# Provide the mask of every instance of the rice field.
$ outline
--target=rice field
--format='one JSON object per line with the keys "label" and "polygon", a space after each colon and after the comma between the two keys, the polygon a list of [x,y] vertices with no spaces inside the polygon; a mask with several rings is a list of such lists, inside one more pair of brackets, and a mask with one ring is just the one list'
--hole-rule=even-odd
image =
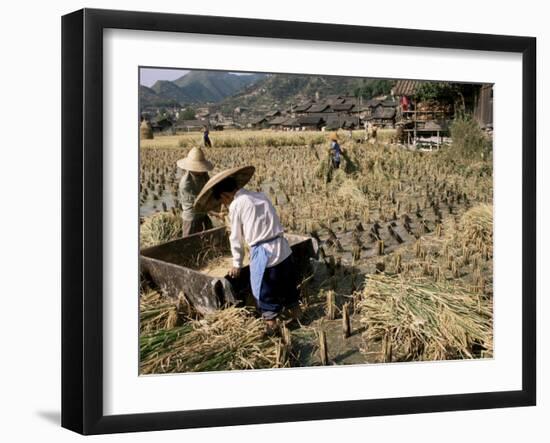
{"label": "rice field", "polygon": [[[210,133],[214,147],[205,149],[206,156],[215,166],[214,173],[230,167],[252,164],[257,170],[247,188],[264,192],[271,198],[287,232],[313,236],[320,244],[320,258],[314,265],[315,273],[300,284],[304,316],[299,324],[285,329],[279,338],[265,338],[261,332],[262,326],[252,307],[227,309],[202,319],[183,298],[174,301],[162,296],[162,288],[150,288],[144,281],[141,296],[141,373],[151,373],[409,361],[484,358],[492,357],[492,159],[486,155],[462,155],[449,146],[433,152],[410,150],[391,143],[394,133],[390,130],[381,130],[375,144],[364,142],[364,131],[342,132],[338,135],[345,154],[339,170],[329,169],[328,138],[323,132],[231,131]],[[176,160],[185,156],[192,146],[201,146],[200,132],[142,140],[140,173],[141,241],[142,248],[182,236],[177,191],[181,171],[176,168]],[[221,259],[209,266],[208,272],[221,273]]]}

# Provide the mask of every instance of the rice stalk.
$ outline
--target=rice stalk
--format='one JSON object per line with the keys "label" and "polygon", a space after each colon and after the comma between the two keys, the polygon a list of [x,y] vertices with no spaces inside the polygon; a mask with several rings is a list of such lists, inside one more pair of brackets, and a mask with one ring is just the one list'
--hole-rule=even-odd
{"label": "rice stalk", "polygon": [[489,301],[481,299],[478,295],[455,284],[450,284],[426,278],[404,279],[398,276],[382,275],[369,276],[360,304],[361,323],[367,326],[367,330],[363,335],[363,341],[383,340],[386,336],[391,337],[393,359],[398,361],[417,360],[434,360],[475,358],[477,355],[474,349],[478,345],[483,347],[487,354],[492,354],[492,307]]}
{"label": "rice stalk", "polygon": [[197,371],[195,372],[241,369],[253,369],[274,367],[276,363],[276,341],[264,337],[265,328],[262,320],[254,318],[245,308],[231,307],[208,315],[200,320],[193,320],[179,327],[166,330],[160,330],[147,334],[142,334],[140,338],[140,369],[142,374]]}

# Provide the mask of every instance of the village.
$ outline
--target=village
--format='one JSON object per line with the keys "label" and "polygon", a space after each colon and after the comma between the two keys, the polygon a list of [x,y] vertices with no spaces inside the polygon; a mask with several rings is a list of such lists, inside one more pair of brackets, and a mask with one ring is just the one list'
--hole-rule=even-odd
{"label": "village", "polygon": [[[351,95],[329,95],[323,98],[319,91],[313,97],[287,108],[263,107],[256,109],[237,107],[229,115],[217,110],[217,106],[200,106],[195,109],[194,119],[182,118],[188,109],[180,107],[151,107],[143,109],[141,116],[145,125],[150,125],[153,134],[174,135],[208,129],[212,131],[235,130],[310,131],[358,130],[373,127],[384,129],[397,129],[397,141],[408,145],[435,146],[439,147],[444,142],[449,142],[449,126],[455,115],[455,108],[452,103],[442,103],[436,100],[417,102],[414,95],[423,82],[407,80],[398,80],[391,90],[391,94],[373,97],[368,99]],[[490,134],[492,130],[492,84],[478,85],[464,106],[463,112],[472,114],[483,130]]]}
{"label": "village", "polygon": [[[189,107],[143,108],[140,130],[140,236],[141,252],[140,317],[140,374],[196,371],[279,368],[341,364],[390,363],[409,361],[492,358],[492,186],[492,85],[460,85],[451,90],[447,85],[405,80],[394,81],[390,94],[367,97],[318,93],[289,106],[238,107],[229,115],[215,105],[193,107],[194,119],[187,119]],[[213,178],[232,172],[251,171],[244,185],[249,191],[262,193],[271,202],[293,254],[301,312],[298,322],[282,314],[275,335],[265,334],[266,320],[258,313],[250,285],[250,248],[246,247],[241,274],[233,274],[229,236],[232,229],[227,213],[214,217],[192,235],[183,213],[191,208],[182,197],[181,184],[190,161],[209,166]],[[453,101],[428,97],[431,92],[453,94]],[[341,147],[337,166],[334,161],[334,145]]]}

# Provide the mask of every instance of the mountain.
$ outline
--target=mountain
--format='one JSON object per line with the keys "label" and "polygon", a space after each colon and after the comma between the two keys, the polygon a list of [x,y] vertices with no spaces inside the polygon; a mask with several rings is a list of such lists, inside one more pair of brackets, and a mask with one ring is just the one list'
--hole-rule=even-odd
{"label": "mountain", "polygon": [[142,108],[146,106],[161,107],[168,107],[177,105],[179,103],[177,101],[171,98],[167,97],[159,96],[156,91],[151,88],[147,87],[143,85],[139,85],[139,95]]}
{"label": "mountain", "polygon": [[181,88],[177,86],[174,82],[165,80],[159,80],[154,83],[151,89],[156,93],[157,97],[161,97],[165,99],[172,100],[178,103],[186,103],[190,101],[190,96]]}
{"label": "mountain", "polygon": [[233,95],[248,86],[255,83],[265,76],[261,74],[239,75],[224,72],[202,71],[193,71],[172,82],[182,89],[196,102],[204,103],[205,102],[218,102],[229,96]]}
{"label": "mountain", "polygon": [[355,95],[359,90],[376,92],[376,94],[362,94],[370,99],[369,95],[388,94],[393,81],[364,78],[331,76],[302,75],[290,74],[270,74],[243,90],[239,93],[227,98],[219,103],[220,110],[228,111],[238,106],[255,109],[279,107],[281,108],[296,105],[307,100],[318,98],[322,100],[330,95]]}
{"label": "mountain", "polygon": [[141,107],[154,106],[162,106],[166,103],[193,104],[217,103],[262,79],[264,74],[239,75],[225,72],[207,71],[192,71],[173,81],[159,80],[150,88],[140,85],[140,95]]}

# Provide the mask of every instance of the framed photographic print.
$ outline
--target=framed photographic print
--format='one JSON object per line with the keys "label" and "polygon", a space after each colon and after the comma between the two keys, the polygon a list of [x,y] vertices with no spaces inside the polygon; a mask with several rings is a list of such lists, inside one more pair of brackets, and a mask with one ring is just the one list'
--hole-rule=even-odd
{"label": "framed photographic print", "polygon": [[535,38],[217,17],[84,9],[62,17],[63,292],[62,297],[62,425],[79,433],[93,434],[535,405],[536,398],[535,311],[536,216],[535,141]]}

